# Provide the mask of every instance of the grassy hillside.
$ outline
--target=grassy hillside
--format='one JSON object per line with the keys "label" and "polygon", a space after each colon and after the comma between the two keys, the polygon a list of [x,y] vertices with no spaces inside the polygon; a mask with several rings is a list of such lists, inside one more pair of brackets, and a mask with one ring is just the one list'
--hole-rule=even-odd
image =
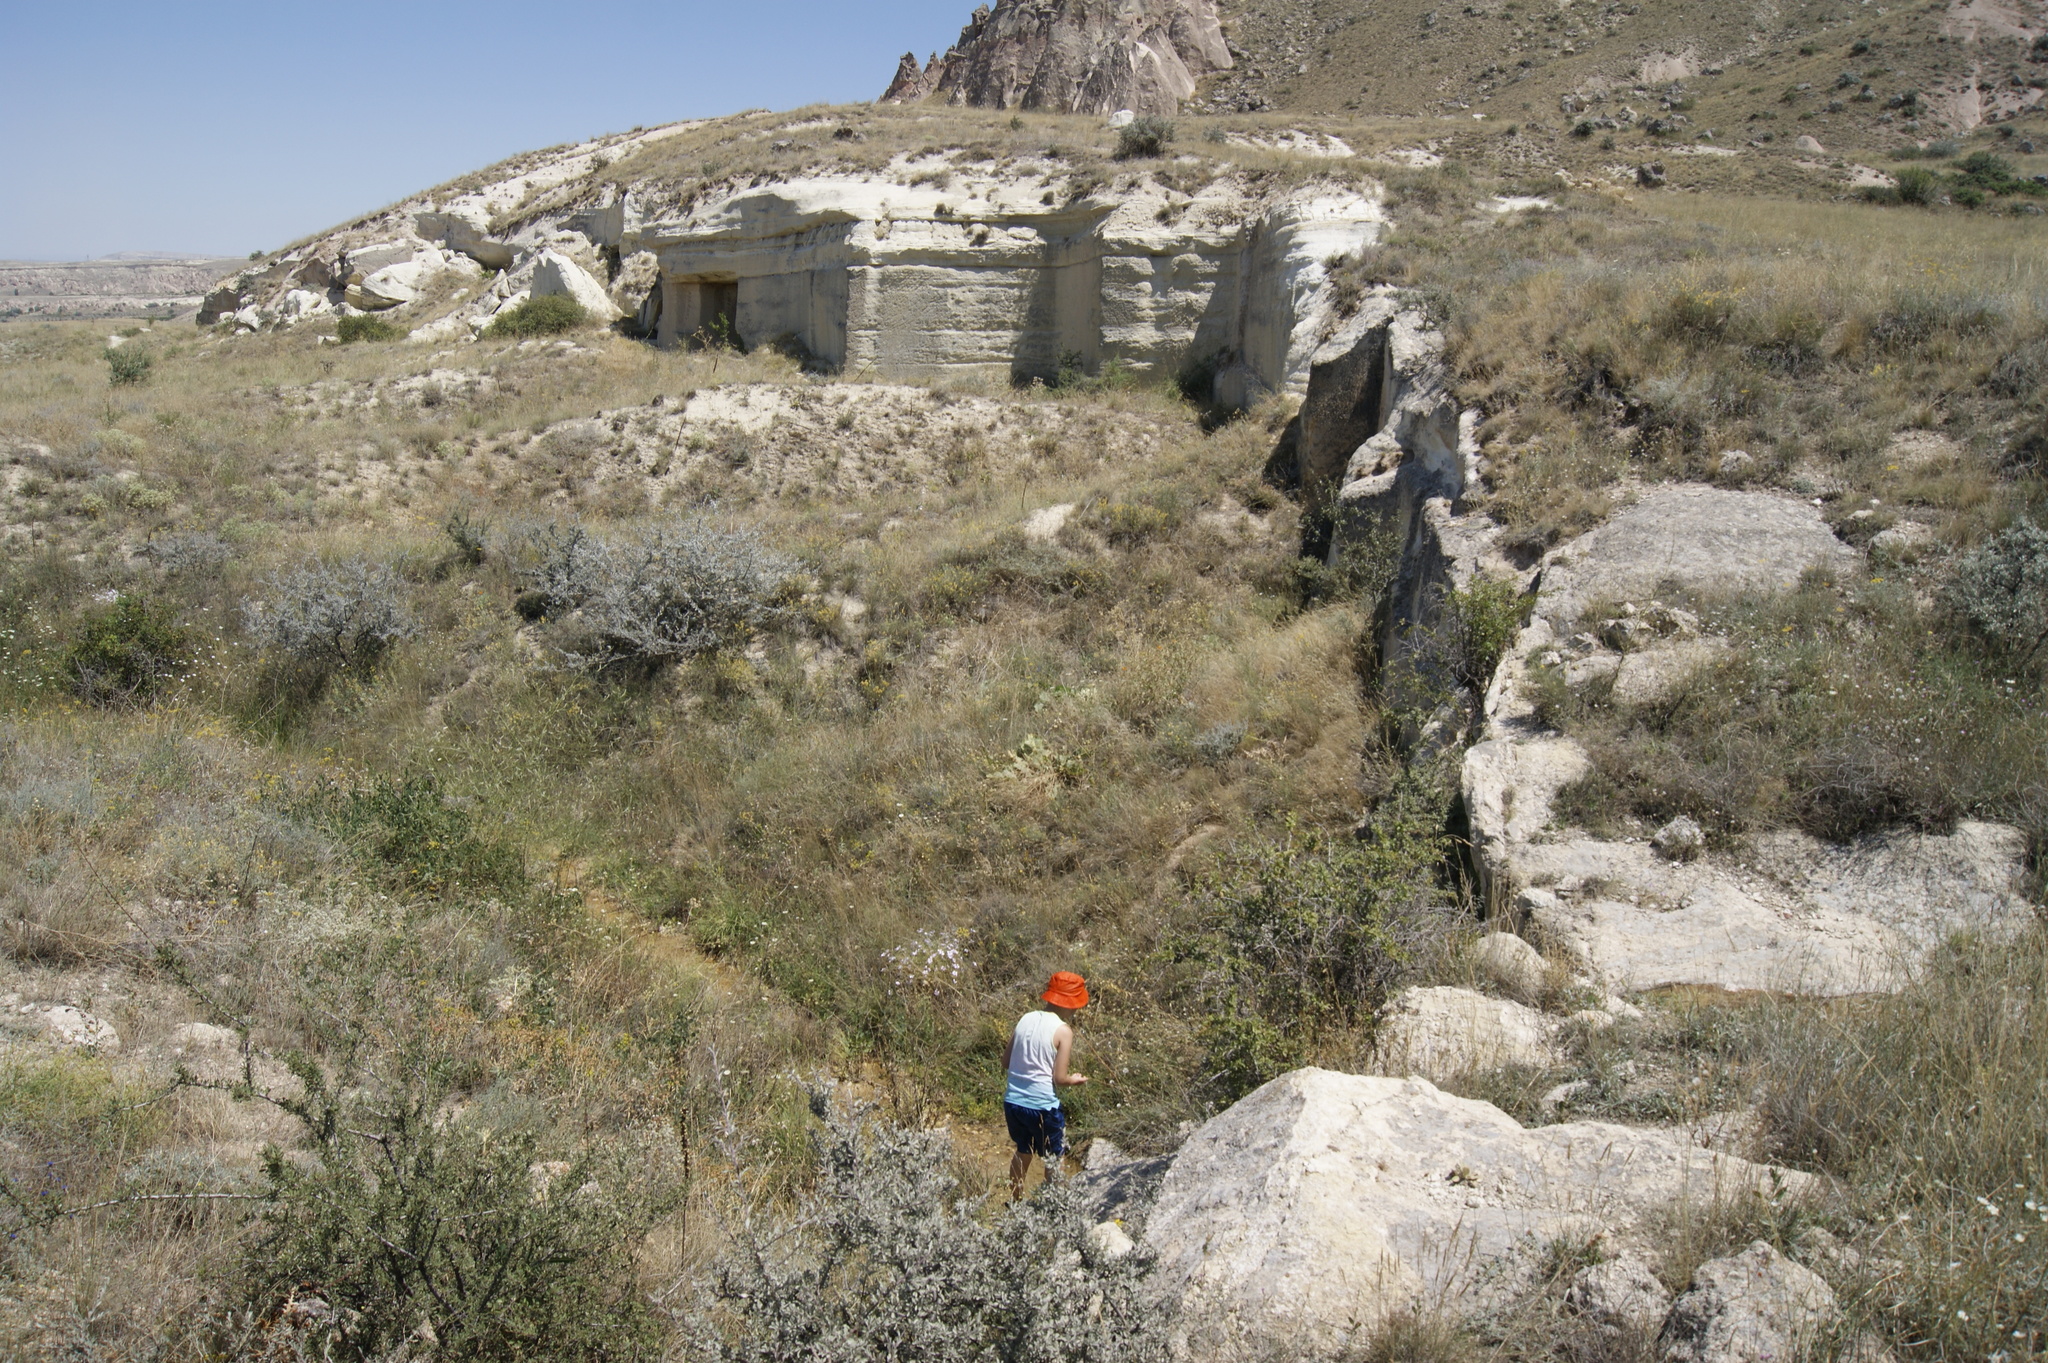
{"label": "grassy hillside", "polygon": [[[1400,982],[1462,979],[1469,936],[1450,770],[1388,748],[1365,635],[1389,565],[1372,554],[1334,569],[1299,557],[1302,514],[1273,459],[1290,413],[1280,404],[1213,428],[1173,393],[1089,381],[1061,391],[941,392],[1009,415],[939,446],[909,417],[862,423],[893,400],[762,355],[660,352],[604,332],[443,352],[293,332],[231,339],[158,326],[114,350],[82,326],[0,327],[0,413],[9,551],[0,584],[3,991],[76,1004],[120,1029],[118,1054],[0,1056],[9,1249],[0,1285],[0,1335],[21,1357],[247,1357],[332,1329],[388,1351],[427,1318],[471,1357],[689,1354],[746,1312],[695,1306],[720,1254],[817,1189],[813,1084],[832,1081],[902,1125],[951,1124],[959,1190],[989,1191],[1007,1158],[994,1111],[1004,1031],[1054,967],[1091,978],[1075,1130],[1148,1153],[1281,1068],[1366,1063],[1374,1004]],[[1529,554],[1593,524],[1646,480],[1717,476],[1726,449],[1753,455],[1752,481],[1813,497],[1859,543],[1906,518],[1929,528],[1912,559],[1755,610],[1790,641],[1753,664],[1798,727],[1739,735],[1750,753],[1857,720],[1819,695],[1842,670],[1964,679],[1916,698],[1979,736],[1863,827],[1972,813],[2048,828],[2037,772],[2040,658],[2000,651],[1939,603],[1957,557],[2041,510],[2048,325],[2035,218],[1947,207],[1560,188],[1553,170],[1600,163],[1599,138],[1460,122],[1455,133],[1361,113],[1317,124],[1373,152],[1440,143],[1444,165],[1396,170],[1183,142],[1266,175],[1385,177],[1399,226],[1348,278],[1415,288],[1445,325],[1461,397],[1485,413],[1486,506]],[[1544,1091],[1587,1079],[1581,1115],[1669,1123],[1755,1102],[1773,1156],[1838,1176],[1838,1197],[1774,1222],[1745,1207],[1674,1231],[1673,1272],[1732,1243],[1888,1226],[1885,1258],[1835,1275],[1858,1320],[1915,1359],[2040,1348],[2042,1249],[1978,1205],[2044,1200],[2038,943],[1997,961],[1958,951],[1901,999],[1819,1005],[1675,993],[1551,1073],[1470,1075],[1466,1088],[1540,1121]],[[847,410],[846,438],[892,476],[838,482],[734,430],[674,454],[691,479],[620,473],[616,437],[634,413],[740,383]],[[1007,155],[1045,146],[1054,121],[833,110],[814,148],[726,126],[663,150],[677,190],[930,138]],[[1644,764],[1713,773],[1731,716],[1558,713],[1603,750],[1587,817],[1653,817]],[[461,1241],[517,1285],[506,1298],[429,1304],[453,1269],[385,1270],[367,1227],[457,1224],[467,1197],[534,1218]],[[1430,1336],[1449,1356],[1577,1357],[1588,1345],[1547,1297],[1499,1337]],[[1805,808],[1763,779],[1715,836],[1799,822]],[[632,615],[641,587],[718,607],[691,621]],[[352,1323],[293,1316],[301,1283],[354,1303]],[[1492,211],[1536,176],[1554,211]],[[1216,120],[1247,135],[1289,126],[1286,114]],[[1185,166],[1103,165],[1108,175],[1179,175]]]}

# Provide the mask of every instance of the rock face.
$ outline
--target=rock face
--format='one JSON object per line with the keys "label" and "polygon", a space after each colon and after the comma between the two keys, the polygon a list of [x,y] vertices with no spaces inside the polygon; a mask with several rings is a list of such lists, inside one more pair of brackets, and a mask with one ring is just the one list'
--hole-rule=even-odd
{"label": "rock face", "polygon": [[1123,110],[1171,116],[1194,91],[1203,76],[1233,67],[1213,0],[999,0],[994,8],[979,7],[953,47],[920,69],[913,54],[905,54],[883,101],[896,104],[937,97],[949,103],[996,109],[1017,108],[1104,115]]}
{"label": "rock face", "polygon": [[[1674,1134],[1587,1122],[1526,1129],[1489,1104],[1451,1097],[1424,1080],[1359,1077],[1306,1068],[1274,1080],[1197,1129],[1175,1157],[1148,1219],[1142,1245],[1156,1256],[1163,1282],[1182,1293],[1193,1356],[1219,1356],[1230,1348],[1279,1344],[1298,1354],[1349,1339],[1417,1301],[1451,1303],[1476,1314],[1498,1304],[1533,1272],[1542,1245],[1559,1237],[1603,1234],[1616,1249],[1636,1244],[1643,1218],[1684,1198],[1700,1202],[1768,1188],[1767,1168],[1698,1148]],[[1807,1176],[1779,1171],[1784,1187],[1795,1194],[1811,1182]]]}
{"label": "rock face", "polygon": [[1759,1240],[1741,1254],[1703,1264],[1696,1272],[1690,1289],[1675,1301],[1658,1341],[1660,1356],[1668,1363],[1767,1363],[1800,1357],[1802,1350],[1840,1317],[1836,1295],[1818,1275],[1778,1254],[1771,1246]]}
{"label": "rock face", "polygon": [[1454,987],[1428,987],[1403,990],[1383,1007],[1375,1033],[1375,1066],[1385,1073],[1398,1076],[1417,1075],[1441,1082],[1469,1073],[1511,1066],[1541,1068],[1561,1063],[1560,1021],[1521,1004]]}
{"label": "rock face", "polygon": [[132,254],[74,263],[0,261],[0,319],[22,316],[59,317],[128,317],[189,311],[198,305],[224,272],[240,262],[231,259],[196,258]]}

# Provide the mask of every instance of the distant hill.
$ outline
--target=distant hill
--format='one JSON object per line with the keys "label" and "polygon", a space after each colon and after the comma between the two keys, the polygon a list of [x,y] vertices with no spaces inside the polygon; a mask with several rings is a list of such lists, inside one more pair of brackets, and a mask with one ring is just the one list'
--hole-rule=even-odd
{"label": "distant hill", "polygon": [[1276,110],[1406,116],[1484,111],[1503,117],[1566,114],[1567,99],[1680,82],[1692,103],[1680,128],[1726,141],[1793,127],[1825,144],[1884,145],[1906,134],[1947,135],[2041,111],[2048,79],[2048,4],[2041,0],[1969,0],[1965,3],[1881,6],[1817,0],[1737,6],[1654,0],[1627,3],[1407,0],[1224,0],[1220,11],[1236,65],[1210,80],[1188,107],[1208,111]]}
{"label": "distant hill", "polygon": [[[1573,0],[1539,5],[1516,0],[1145,0],[1110,17],[1097,0],[1062,0],[1050,6],[1007,0],[976,13],[955,49],[921,70],[907,57],[887,98],[1101,113],[1107,100],[1159,113],[1186,89],[1178,109],[1189,114],[1285,113],[1344,117],[1558,119],[1587,133],[1636,132],[1668,142],[1765,145],[1807,138],[1831,152],[1867,153],[2003,125],[2024,139],[2048,134],[2048,0],[1954,0],[1930,5],[1886,6],[1815,0],[1735,6],[1664,0]],[[1173,35],[1214,32],[1220,19],[1224,53]],[[1168,65],[1176,79],[1147,78],[1159,52],[1185,51]]]}
{"label": "distant hill", "polygon": [[196,309],[204,295],[223,274],[242,262],[240,258],[197,256],[150,252],[127,252],[94,260],[74,262],[0,261],[0,319],[29,316],[63,318],[173,316]]}

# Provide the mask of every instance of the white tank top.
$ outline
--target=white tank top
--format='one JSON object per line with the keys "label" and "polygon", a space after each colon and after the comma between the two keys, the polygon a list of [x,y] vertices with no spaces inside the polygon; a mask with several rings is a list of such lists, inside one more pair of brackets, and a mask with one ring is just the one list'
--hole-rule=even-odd
{"label": "white tank top", "polygon": [[1060,1106],[1053,1084],[1053,1074],[1057,1051],[1056,1033],[1062,1024],[1058,1016],[1049,1011],[1040,1010],[1023,1015],[1014,1030],[1005,1103],[1029,1109],[1050,1110]]}

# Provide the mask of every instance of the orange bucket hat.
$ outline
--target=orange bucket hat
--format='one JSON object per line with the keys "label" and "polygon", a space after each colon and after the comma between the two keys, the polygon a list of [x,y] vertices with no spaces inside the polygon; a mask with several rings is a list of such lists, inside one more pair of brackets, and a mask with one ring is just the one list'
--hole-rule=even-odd
{"label": "orange bucket hat", "polygon": [[1042,997],[1044,1001],[1061,1007],[1078,1008],[1085,1006],[1090,998],[1084,979],[1076,973],[1061,970],[1052,975]]}

